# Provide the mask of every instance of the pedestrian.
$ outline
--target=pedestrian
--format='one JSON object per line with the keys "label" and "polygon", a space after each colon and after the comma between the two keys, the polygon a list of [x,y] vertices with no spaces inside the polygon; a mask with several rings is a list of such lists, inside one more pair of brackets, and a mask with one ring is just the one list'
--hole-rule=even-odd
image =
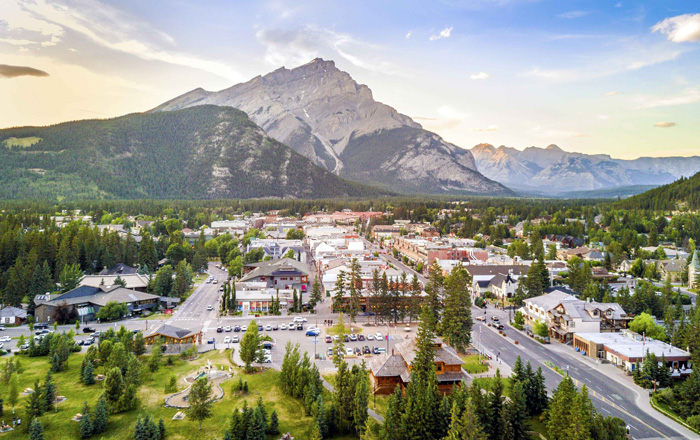
{"label": "pedestrian", "polygon": [[17,424],[18,426],[21,425],[21,419],[19,418],[17,418]]}

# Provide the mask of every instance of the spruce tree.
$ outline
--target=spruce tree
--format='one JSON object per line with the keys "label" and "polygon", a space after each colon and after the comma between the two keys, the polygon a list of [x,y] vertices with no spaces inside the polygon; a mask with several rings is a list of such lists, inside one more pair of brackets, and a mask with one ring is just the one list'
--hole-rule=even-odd
{"label": "spruce tree", "polygon": [[85,439],[89,437],[93,434],[93,426],[90,408],[87,401],[85,401],[84,404],[82,417],[80,423],[80,432],[81,438]]}
{"label": "spruce tree", "polygon": [[29,440],[45,440],[43,427],[41,423],[37,418],[33,418],[29,426],[28,432],[29,436]]}
{"label": "spruce tree", "polygon": [[499,440],[502,438],[503,430],[503,426],[501,422],[503,419],[504,406],[503,391],[503,382],[500,374],[500,370],[497,370],[495,378],[491,385],[487,400],[489,409],[492,419],[495,423],[492,423],[486,428],[489,434],[489,438],[492,440]]}
{"label": "spruce tree", "polygon": [[471,330],[473,323],[471,315],[471,297],[469,292],[467,286],[471,285],[471,276],[461,265],[457,265],[452,271],[449,276],[445,278],[445,290],[444,294],[445,302],[444,311],[440,327],[443,336],[446,342],[459,352],[464,352],[468,346],[471,340]]}
{"label": "spruce tree", "polygon": [[529,429],[527,421],[528,411],[524,382],[514,381],[512,385],[510,400],[507,406],[506,412],[512,440],[528,440],[529,436],[527,433]]}
{"label": "spruce tree", "polygon": [[97,434],[105,432],[107,428],[109,413],[109,405],[103,394],[99,398],[93,412],[93,432]]}
{"label": "spruce tree", "polygon": [[279,422],[278,415],[276,411],[277,410],[273,410],[270,416],[270,421],[267,430],[267,434],[274,435],[280,434],[279,433]]}
{"label": "spruce tree", "polygon": [[44,406],[45,410],[50,410],[54,403],[56,397],[55,386],[53,382],[53,378],[51,372],[52,371],[48,371],[46,377],[44,381],[43,390]]}

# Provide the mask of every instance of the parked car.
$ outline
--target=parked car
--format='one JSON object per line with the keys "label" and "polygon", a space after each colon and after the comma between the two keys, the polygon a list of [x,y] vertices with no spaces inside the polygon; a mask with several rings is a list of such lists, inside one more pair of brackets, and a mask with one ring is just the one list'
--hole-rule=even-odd
{"label": "parked car", "polygon": [[319,329],[311,328],[306,331],[306,336],[317,336],[320,334],[320,330]]}
{"label": "parked car", "polygon": [[233,330],[231,326],[225,326],[224,329],[225,332],[231,332]]}
{"label": "parked car", "polygon": [[89,338],[84,341],[84,345],[87,346],[94,344],[95,341],[94,338]]}
{"label": "parked car", "polygon": [[207,342],[209,344],[214,344],[215,342],[215,338],[209,338]]}
{"label": "parked car", "polygon": [[332,343],[333,341],[331,336],[329,335],[328,334],[325,338],[325,342],[328,343]]}
{"label": "parked car", "polygon": [[246,325],[242,325],[244,326],[241,326],[241,330],[242,332],[246,332],[248,327]]}
{"label": "parked car", "polygon": [[368,334],[366,339],[369,341],[374,341],[374,339],[375,339],[373,334]]}
{"label": "parked car", "polygon": [[50,326],[46,323],[38,323],[34,325],[35,330],[36,329],[48,329],[49,327]]}
{"label": "parked car", "polygon": [[295,330],[296,328],[296,326],[294,322],[292,322],[288,325],[290,331],[291,330]]}
{"label": "parked car", "polygon": [[344,335],[343,338],[344,342],[346,342],[346,343],[350,341],[349,337],[348,335]]}
{"label": "parked car", "polygon": [[6,330],[6,326],[4,325],[0,325],[0,331],[2,331]]}
{"label": "parked car", "polygon": [[27,343],[26,343],[21,346],[20,347],[21,350],[27,350],[29,348],[29,344]]}
{"label": "parked car", "polygon": [[487,319],[483,316],[478,316],[475,318],[477,321],[481,321],[483,322]]}
{"label": "parked car", "polygon": [[286,324],[282,324],[281,326],[280,324],[280,330],[287,330],[287,326]]}
{"label": "parked car", "polygon": [[303,330],[303,324],[299,323],[298,325],[297,323],[296,329],[299,330]]}
{"label": "parked car", "polygon": [[239,332],[241,331],[241,327],[237,325],[236,325],[233,330],[235,332]]}
{"label": "parked car", "polygon": [[231,342],[231,338],[228,336],[227,335],[224,339],[224,343],[227,344]]}
{"label": "parked car", "polygon": [[364,346],[363,349],[363,354],[371,354],[371,350],[370,350],[369,346]]}
{"label": "parked car", "polygon": [[83,329],[83,333],[87,334],[94,333],[96,330],[94,328],[90,327],[84,327]]}
{"label": "parked car", "polygon": [[296,323],[300,322],[303,323],[307,322],[307,319],[303,317],[295,317],[294,320],[295,324]]}
{"label": "parked car", "polygon": [[277,326],[276,324],[272,326],[272,330],[275,331],[277,331],[279,329],[278,324]]}
{"label": "parked car", "polygon": [[220,326],[218,327],[217,327],[216,331],[217,333],[221,333],[223,332],[223,328]]}
{"label": "parked car", "polygon": [[361,351],[359,347],[354,347],[353,351],[356,356],[360,356],[361,355]]}
{"label": "parked car", "polygon": [[101,332],[100,331],[96,331],[92,333],[92,338],[96,339],[100,339],[99,338],[101,334]]}
{"label": "parked car", "polygon": [[363,334],[359,334],[358,336],[358,340],[361,341],[365,341],[366,338],[365,337]]}
{"label": "parked car", "polygon": [[236,335],[234,335],[231,340],[232,343],[239,343],[239,337]]}
{"label": "parked car", "polygon": [[492,321],[497,322],[499,321],[499,318],[496,316],[492,316],[491,319]]}
{"label": "parked car", "polygon": [[268,341],[263,341],[262,346],[264,350],[271,350],[272,348],[272,342]]}
{"label": "parked car", "polygon": [[499,330],[503,330],[504,329],[504,325],[500,323],[496,324],[495,323],[494,327]]}
{"label": "parked car", "polygon": [[266,324],[265,330],[268,331],[272,331],[272,326],[268,324],[267,326]]}
{"label": "parked car", "polygon": [[352,349],[351,348],[347,348],[345,354],[349,356],[352,356],[354,354]]}
{"label": "parked car", "polygon": [[379,340],[383,340],[383,336],[381,332],[377,332],[375,335],[375,339],[379,341]]}
{"label": "parked car", "polygon": [[329,347],[327,351],[328,352],[328,356],[332,356],[333,354],[333,348],[331,347]]}
{"label": "parked car", "polygon": [[213,311],[213,307],[212,305],[208,305],[207,307],[207,311]]}
{"label": "parked car", "polygon": [[11,337],[7,336],[2,336],[4,337],[0,337],[0,342],[9,342],[11,341]]}
{"label": "parked car", "polygon": [[263,326],[261,325],[256,326],[258,327],[258,331],[263,331]]}
{"label": "parked car", "polygon": [[378,347],[374,346],[373,345],[372,350],[374,354],[379,354],[379,350]]}
{"label": "parked car", "polygon": [[357,335],[353,334],[351,334],[349,338],[350,338],[351,342],[352,340],[353,342],[358,340]]}

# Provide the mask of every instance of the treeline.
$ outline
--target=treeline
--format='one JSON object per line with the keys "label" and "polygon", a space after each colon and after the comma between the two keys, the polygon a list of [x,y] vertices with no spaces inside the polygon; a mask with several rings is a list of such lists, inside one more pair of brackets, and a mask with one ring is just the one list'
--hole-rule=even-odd
{"label": "treeline", "polygon": [[690,177],[683,177],[675,182],[651,190],[641,194],[624,200],[617,203],[617,206],[624,209],[630,209],[664,211],[686,208],[692,210],[700,209],[700,172]]}

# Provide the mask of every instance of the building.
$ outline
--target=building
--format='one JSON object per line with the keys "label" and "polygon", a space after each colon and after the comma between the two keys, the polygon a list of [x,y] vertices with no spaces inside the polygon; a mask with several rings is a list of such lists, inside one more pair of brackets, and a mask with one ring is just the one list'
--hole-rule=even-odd
{"label": "building", "polygon": [[293,259],[287,258],[265,261],[246,265],[244,269],[247,273],[240,279],[240,282],[266,282],[268,288],[292,289],[296,289],[300,292],[306,292],[308,289],[311,272],[307,265]]}
{"label": "building", "polygon": [[14,326],[23,324],[27,317],[27,311],[21,308],[13,307],[9,306],[0,310],[0,324],[6,325],[10,325]]}
{"label": "building", "polygon": [[619,333],[581,333],[574,335],[573,343],[574,349],[589,357],[607,361],[630,372],[635,371],[637,365],[642,365],[647,352],[655,354],[660,363],[664,358],[673,378],[680,378],[688,375],[693,371],[690,367],[690,354],[686,351],[673,346],[669,344],[640,335],[629,330],[623,330]]}
{"label": "building", "polygon": [[[393,392],[398,384],[403,390],[411,380],[411,366],[416,355],[416,343],[414,339],[410,339],[396,345],[391,354],[388,353],[372,359],[369,363],[370,379],[373,394],[389,394]],[[435,354],[434,360],[439,389],[443,393],[449,393],[454,385],[464,382],[471,382],[471,376],[462,368],[463,362],[452,348],[443,343],[439,338],[433,338],[433,347]]]}
{"label": "building", "polygon": [[246,252],[259,248],[263,250],[264,255],[270,257],[270,259],[280,259],[291,250],[294,254],[295,258],[299,257],[300,261],[306,262],[307,254],[302,240],[272,239],[252,239],[246,248]]}
{"label": "building", "polygon": [[688,283],[689,288],[694,289],[700,289],[700,251],[696,250],[695,249],[692,260],[688,268]]}
{"label": "building", "polygon": [[118,277],[126,283],[126,288],[143,292],[146,292],[149,282],[149,278],[145,275],[135,273],[133,274],[129,274],[123,275],[119,274],[111,275],[89,275],[82,278],[79,284],[81,286],[98,287],[114,285]]}
{"label": "building", "polygon": [[159,336],[162,344],[169,345],[198,344],[202,342],[202,332],[193,330],[179,328],[168,324],[163,324],[158,327],[155,327],[144,335],[144,338],[146,345],[152,345]]}
{"label": "building", "polygon": [[502,300],[512,298],[515,294],[519,284],[519,279],[510,273],[506,274],[497,274],[490,282],[487,288],[495,297]]}
{"label": "building", "polygon": [[598,303],[594,301],[583,301],[563,291],[557,290],[547,294],[524,300],[524,306],[520,309],[525,320],[526,327],[531,330],[537,320],[545,323],[549,329],[550,337],[561,342],[571,342],[575,333],[594,333],[617,332],[627,328],[628,322],[633,318],[627,314],[618,303]]}
{"label": "building", "polygon": [[110,276],[115,275],[113,276],[120,275],[132,275],[137,273],[137,269],[127,265],[120,263],[115,266],[111,268],[106,268],[101,271],[98,275],[103,276],[107,275]]}
{"label": "building", "polygon": [[160,296],[124,288],[120,286],[102,286],[98,287],[86,286],[81,286],[75,289],[59,295],[36,295],[35,300],[35,317],[37,322],[55,322],[59,317],[59,313],[66,317],[71,316],[84,322],[95,320],[98,311],[109,302],[115,302],[127,305],[129,314],[139,314],[145,310],[151,310],[158,306]]}
{"label": "building", "polygon": [[671,283],[676,283],[681,281],[686,268],[684,260],[676,259],[672,259],[668,260],[661,260],[657,262],[657,266],[661,280],[669,279]]}
{"label": "building", "polygon": [[[492,287],[496,285],[499,292],[509,293],[512,295],[517,287],[517,283],[522,275],[526,275],[529,268],[527,265],[469,265],[464,268],[472,277],[471,291],[473,296],[482,296],[487,292],[493,293]],[[504,291],[503,284],[504,279],[508,285],[508,278],[516,285],[506,286]],[[494,285],[491,284],[494,279],[497,279]],[[499,286],[499,280],[501,281]]]}

